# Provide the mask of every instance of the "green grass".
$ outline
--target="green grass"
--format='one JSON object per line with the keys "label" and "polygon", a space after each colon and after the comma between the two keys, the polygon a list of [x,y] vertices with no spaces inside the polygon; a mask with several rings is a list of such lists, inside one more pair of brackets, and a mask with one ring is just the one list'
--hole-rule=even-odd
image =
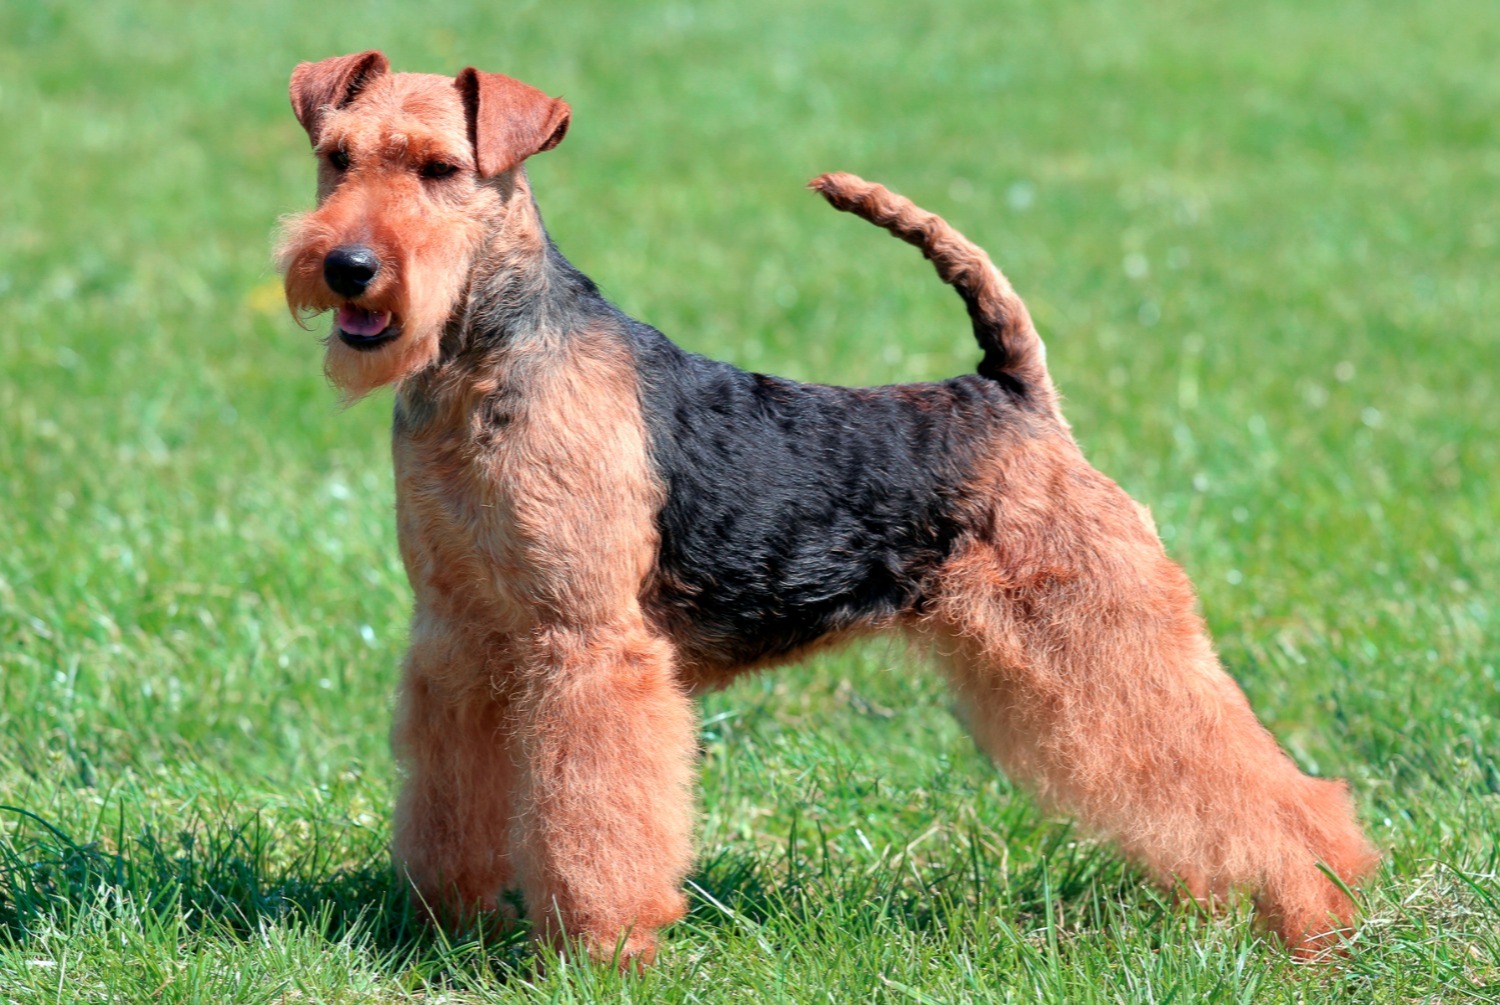
{"label": "green grass", "polygon": [[[1500,12],[1490,0],[1224,4],[802,3],[294,5],[6,3],[0,29],[0,868],[0,1002],[732,1001],[1449,1002],[1500,998],[1500,330]],[[313,166],[284,94],[295,61],[377,46],[401,69],[502,69],[571,100],[574,131],[531,170],[555,238],[620,304],[693,349],[800,378],[873,384],[965,372],[976,358],[959,305],[914,253],[799,189],[820,170],[851,169],[908,193],[986,245],[1033,305],[1079,437],[1094,462],[1152,508],[1170,550],[1193,574],[1225,660],[1268,725],[1309,772],[1350,777],[1366,824],[1388,853],[1350,957],[1317,970],[1292,966],[1238,915],[1210,920],[1169,906],[1111,852],[1038,808],[984,763],[948,716],[941,685],[897,648],[872,646],[744,683],[706,701],[700,862],[689,919],[670,930],[661,966],[640,979],[553,960],[537,969],[518,943],[441,939],[405,915],[384,855],[394,774],[384,735],[410,600],[394,546],[385,398],[341,412],[320,374],[318,342],[287,319],[266,251],[276,216],[310,204]]]}

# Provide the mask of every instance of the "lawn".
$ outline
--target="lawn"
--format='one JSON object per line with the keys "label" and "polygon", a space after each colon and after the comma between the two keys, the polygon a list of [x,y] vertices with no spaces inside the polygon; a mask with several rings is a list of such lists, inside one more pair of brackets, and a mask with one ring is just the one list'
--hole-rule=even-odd
{"label": "lawn", "polygon": [[[13,0],[0,9],[0,965],[0,1002],[1154,1002],[1454,1002],[1500,998],[1500,72],[1500,9],[1490,0],[1203,3],[839,2],[612,4],[67,4]],[[1032,304],[1077,436],[1094,463],[1151,507],[1170,551],[1192,574],[1225,662],[1270,728],[1307,772],[1348,778],[1386,865],[1363,894],[1364,921],[1345,960],[1301,968],[1255,934],[1246,909],[1212,919],[1175,907],[1113,853],[1015,788],[981,758],[949,715],[942,683],[898,646],[871,645],[745,682],[704,702],[700,854],[689,918],[668,931],[660,966],[638,979],[554,959],[537,968],[520,939],[441,938],[406,913],[385,855],[395,774],[385,739],[410,600],[394,544],[387,393],[343,410],[321,374],[319,339],[287,318],[268,250],[277,216],[311,204],[312,162],[285,95],[294,63],[374,46],[404,70],[501,69],[571,101],[573,130],[530,170],[554,238],[620,305],[695,350],[802,379],[870,385],[964,373],[977,358],[960,305],[914,252],[801,190],[821,170],[849,169],[908,193],[986,246]]]}

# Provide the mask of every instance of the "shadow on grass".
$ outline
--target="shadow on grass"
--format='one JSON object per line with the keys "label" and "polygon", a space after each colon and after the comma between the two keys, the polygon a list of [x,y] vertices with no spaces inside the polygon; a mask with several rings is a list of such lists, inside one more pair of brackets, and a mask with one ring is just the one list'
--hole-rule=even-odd
{"label": "shadow on grass", "polygon": [[[431,927],[414,907],[388,861],[383,834],[365,830],[351,848],[347,831],[334,840],[275,838],[263,829],[259,817],[194,819],[189,830],[170,838],[145,826],[128,835],[122,821],[111,841],[81,843],[30,810],[0,805],[0,814],[19,818],[20,826],[0,840],[0,940],[23,945],[44,931],[67,930],[86,914],[105,926],[143,917],[187,933],[246,939],[270,924],[293,924],[333,942],[349,941],[370,950],[391,970],[417,969],[428,981],[441,981],[445,971],[482,960],[500,977],[531,971],[525,922],[506,932],[442,933]],[[975,910],[997,910],[1019,927],[1052,926],[1054,908],[1081,919],[1107,900],[1134,899],[1137,882],[1110,852],[1092,843],[1073,841],[1068,828],[1041,824],[1047,835],[1033,860],[1020,867],[997,862],[992,840],[973,835],[946,853],[921,863],[898,851],[873,867],[836,852],[822,829],[795,826],[779,853],[729,847],[706,859],[690,879],[690,924],[701,930],[765,929],[806,934],[825,928],[871,932],[892,924],[917,932],[936,932],[966,922]]]}
{"label": "shadow on grass", "polygon": [[21,808],[0,805],[0,814],[19,816],[23,823],[7,838],[0,838],[0,930],[13,941],[24,942],[36,931],[86,912],[128,913],[180,920],[189,931],[209,927],[240,934],[251,933],[267,923],[294,918],[335,939],[357,933],[387,951],[419,945],[426,935],[425,927],[407,904],[381,848],[368,841],[364,847],[320,842],[315,834],[299,854],[279,855],[259,819],[194,819],[188,829],[170,838],[146,826],[127,836],[123,821],[110,842],[79,842],[37,814]]}

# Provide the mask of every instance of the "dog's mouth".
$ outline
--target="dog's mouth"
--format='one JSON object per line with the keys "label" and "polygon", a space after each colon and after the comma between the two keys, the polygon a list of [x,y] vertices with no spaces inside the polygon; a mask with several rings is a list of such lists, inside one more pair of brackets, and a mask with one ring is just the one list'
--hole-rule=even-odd
{"label": "dog's mouth", "polygon": [[392,314],[386,311],[369,310],[347,302],[338,308],[336,323],[340,340],[353,349],[364,351],[372,350],[396,339],[400,335],[399,327],[392,324]]}

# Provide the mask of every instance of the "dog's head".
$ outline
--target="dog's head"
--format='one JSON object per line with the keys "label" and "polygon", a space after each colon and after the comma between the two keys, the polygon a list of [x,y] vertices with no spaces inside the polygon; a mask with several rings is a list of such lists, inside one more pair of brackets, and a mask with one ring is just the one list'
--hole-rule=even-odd
{"label": "dog's head", "polygon": [[504,218],[516,173],[528,156],[554,147],[567,132],[569,105],[513,78],[467,68],[455,78],[427,74],[391,73],[384,54],[370,51],[298,65],[291,76],[290,100],[318,159],[317,209],[285,221],[277,256],[289,305],[296,317],[336,311],[325,360],[326,372],[351,400],[381,385],[398,382],[428,367],[437,357],[441,332],[460,305],[486,237]]}

